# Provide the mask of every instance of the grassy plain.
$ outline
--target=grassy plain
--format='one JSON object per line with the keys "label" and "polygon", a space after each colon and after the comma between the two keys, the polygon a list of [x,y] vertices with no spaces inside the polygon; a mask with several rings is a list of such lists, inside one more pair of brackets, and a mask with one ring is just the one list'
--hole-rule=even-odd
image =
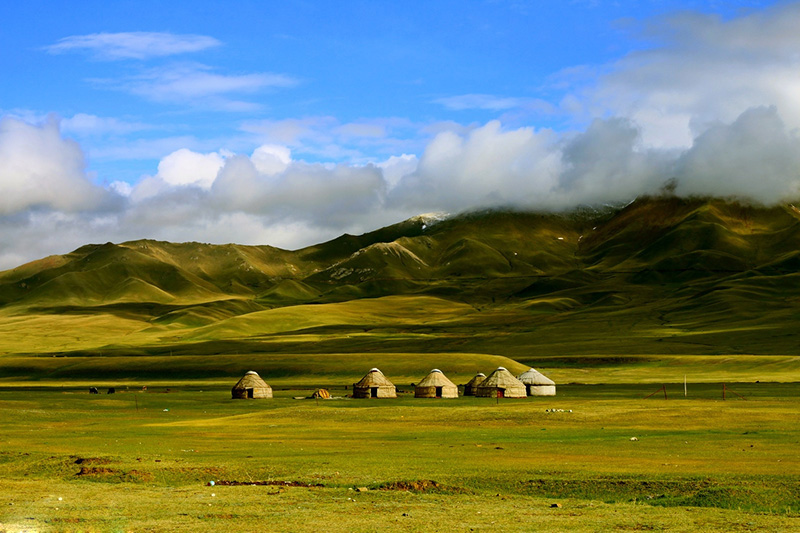
{"label": "grassy plain", "polygon": [[[786,422],[800,419],[800,386],[793,384],[737,384],[730,387],[747,398],[722,401],[720,384],[692,384],[689,398],[682,397],[682,384],[668,385],[669,397],[642,398],[654,387],[621,384],[561,386],[557,398],[496,401],[492,399],[423,400],[404,395],[393,401],[339,399],[324,401],[291,399],[311,392],[312,388],[279,381],[273,401],[230,401],[228,388],[124,389],[113,395],[90,395],[83,389],[49,387],[0,389],[0,480],[0,530],[17,531],[217,531],[223,529],[297,531],[562,530],[774,531],[800,529],[800,455],[800,426]],[[225,481],[245,484],[225,487]]]}

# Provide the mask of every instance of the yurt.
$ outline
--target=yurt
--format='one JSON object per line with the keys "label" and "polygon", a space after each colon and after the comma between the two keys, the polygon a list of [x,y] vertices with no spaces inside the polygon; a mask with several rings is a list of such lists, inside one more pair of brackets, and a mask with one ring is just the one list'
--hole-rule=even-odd
{"label": "yurt", "polygon": [[545,376],[533,368],[531,368],[517,377],[526,387],[528,396],[556,396],[556,391],[555,382]]}
{"label": "yurt", "polygon": [[525,385],[514,377],[508,370],[503,367],[499,367],[477,386],[474,396],[483,397],[523,398],[527,396]]}
{"label": "yurt", "polygon": [[458,398],[458,387],[443,374],[441,370],[437,369],[433,369],[430,373],[417,384],[415,388],[415,398]]}
{"label": "yurt", "polygon": [[476,389],[486,378],[485,374],[479,373],[471,379],[464,387],[464,396],[475,396]]}
{"label": "yurt", "polygon": [[232,399],[251,399],[272,398],[273,396],[271,387],[254,371],[248,371],[232,389]]}
{"label": "yurt", "polygon": [[373,368],[358,382],[353,385],[353,398],[396,398],[396,388],[383,374],[379,369]]}

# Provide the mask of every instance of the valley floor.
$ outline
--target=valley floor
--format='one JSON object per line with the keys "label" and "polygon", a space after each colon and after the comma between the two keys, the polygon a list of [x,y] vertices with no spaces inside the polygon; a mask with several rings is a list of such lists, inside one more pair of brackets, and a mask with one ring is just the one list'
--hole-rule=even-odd
{"label": "valley floor", "polygon": [[[313,387],[277,381],[273,400],[230,400],[229,388],[218,386],[119,388],[116,394],[89,395],[87,390],[62,382],[0,388],[0,531],[218,531],[223,529],[293,531],[596,531],[600,530],[731,531],[800,530],[800,426],[800,384],[735,383],[728,386],[747,400],[730,394],[722,401],[720,384],[693,385],[688,398],[675,394],[678,384],[668,385],[670,396],[643,397],[658,388],[651,385],[564,385],[556,398],[423,400],[404,393],[398,400],[294,400],[313,391]],[[334,396],[344,396],[345,390],[331,387]]]}

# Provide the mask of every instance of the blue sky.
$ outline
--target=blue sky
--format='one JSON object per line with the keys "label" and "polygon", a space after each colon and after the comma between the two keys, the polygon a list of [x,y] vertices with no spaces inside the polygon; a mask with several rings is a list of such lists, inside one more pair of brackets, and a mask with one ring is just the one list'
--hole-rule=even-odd
{"label": "blue sky", "polygon": [[582,1],[224,2],[196,0],[189,2],[4,2],[0,8],[0,66],[5,76],[0,91],[0,227],[0,268],[90,242],[150,238],[275,245],[293,248],[348,232],[366,231],[425,211],[453,212],[500,205],[536,209],[565,209],[577,204],[619,202],[656,189],[674,176],[684,194],[732,194],[766,202],[781,201],[798,193],[795,129],[800,125],[799,87],[800,7],[796,2]]}

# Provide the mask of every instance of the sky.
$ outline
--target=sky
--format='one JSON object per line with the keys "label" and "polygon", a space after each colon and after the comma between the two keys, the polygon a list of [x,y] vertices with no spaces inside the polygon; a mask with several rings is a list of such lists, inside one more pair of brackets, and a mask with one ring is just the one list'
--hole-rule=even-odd
{"label": "sky", "polygon": [[729,196],[766,204],[800,200],[800,2],[760,1],[445,0],[365,1],[89,1],[32,0],[0,4],[0,270],[87,244],[142,239],[272,245],[293,250],[347,233],[359,234],[424,213],[454,213],[496,207],[559,212],[580,205],[622,204],[675,182],[677,194]]}

